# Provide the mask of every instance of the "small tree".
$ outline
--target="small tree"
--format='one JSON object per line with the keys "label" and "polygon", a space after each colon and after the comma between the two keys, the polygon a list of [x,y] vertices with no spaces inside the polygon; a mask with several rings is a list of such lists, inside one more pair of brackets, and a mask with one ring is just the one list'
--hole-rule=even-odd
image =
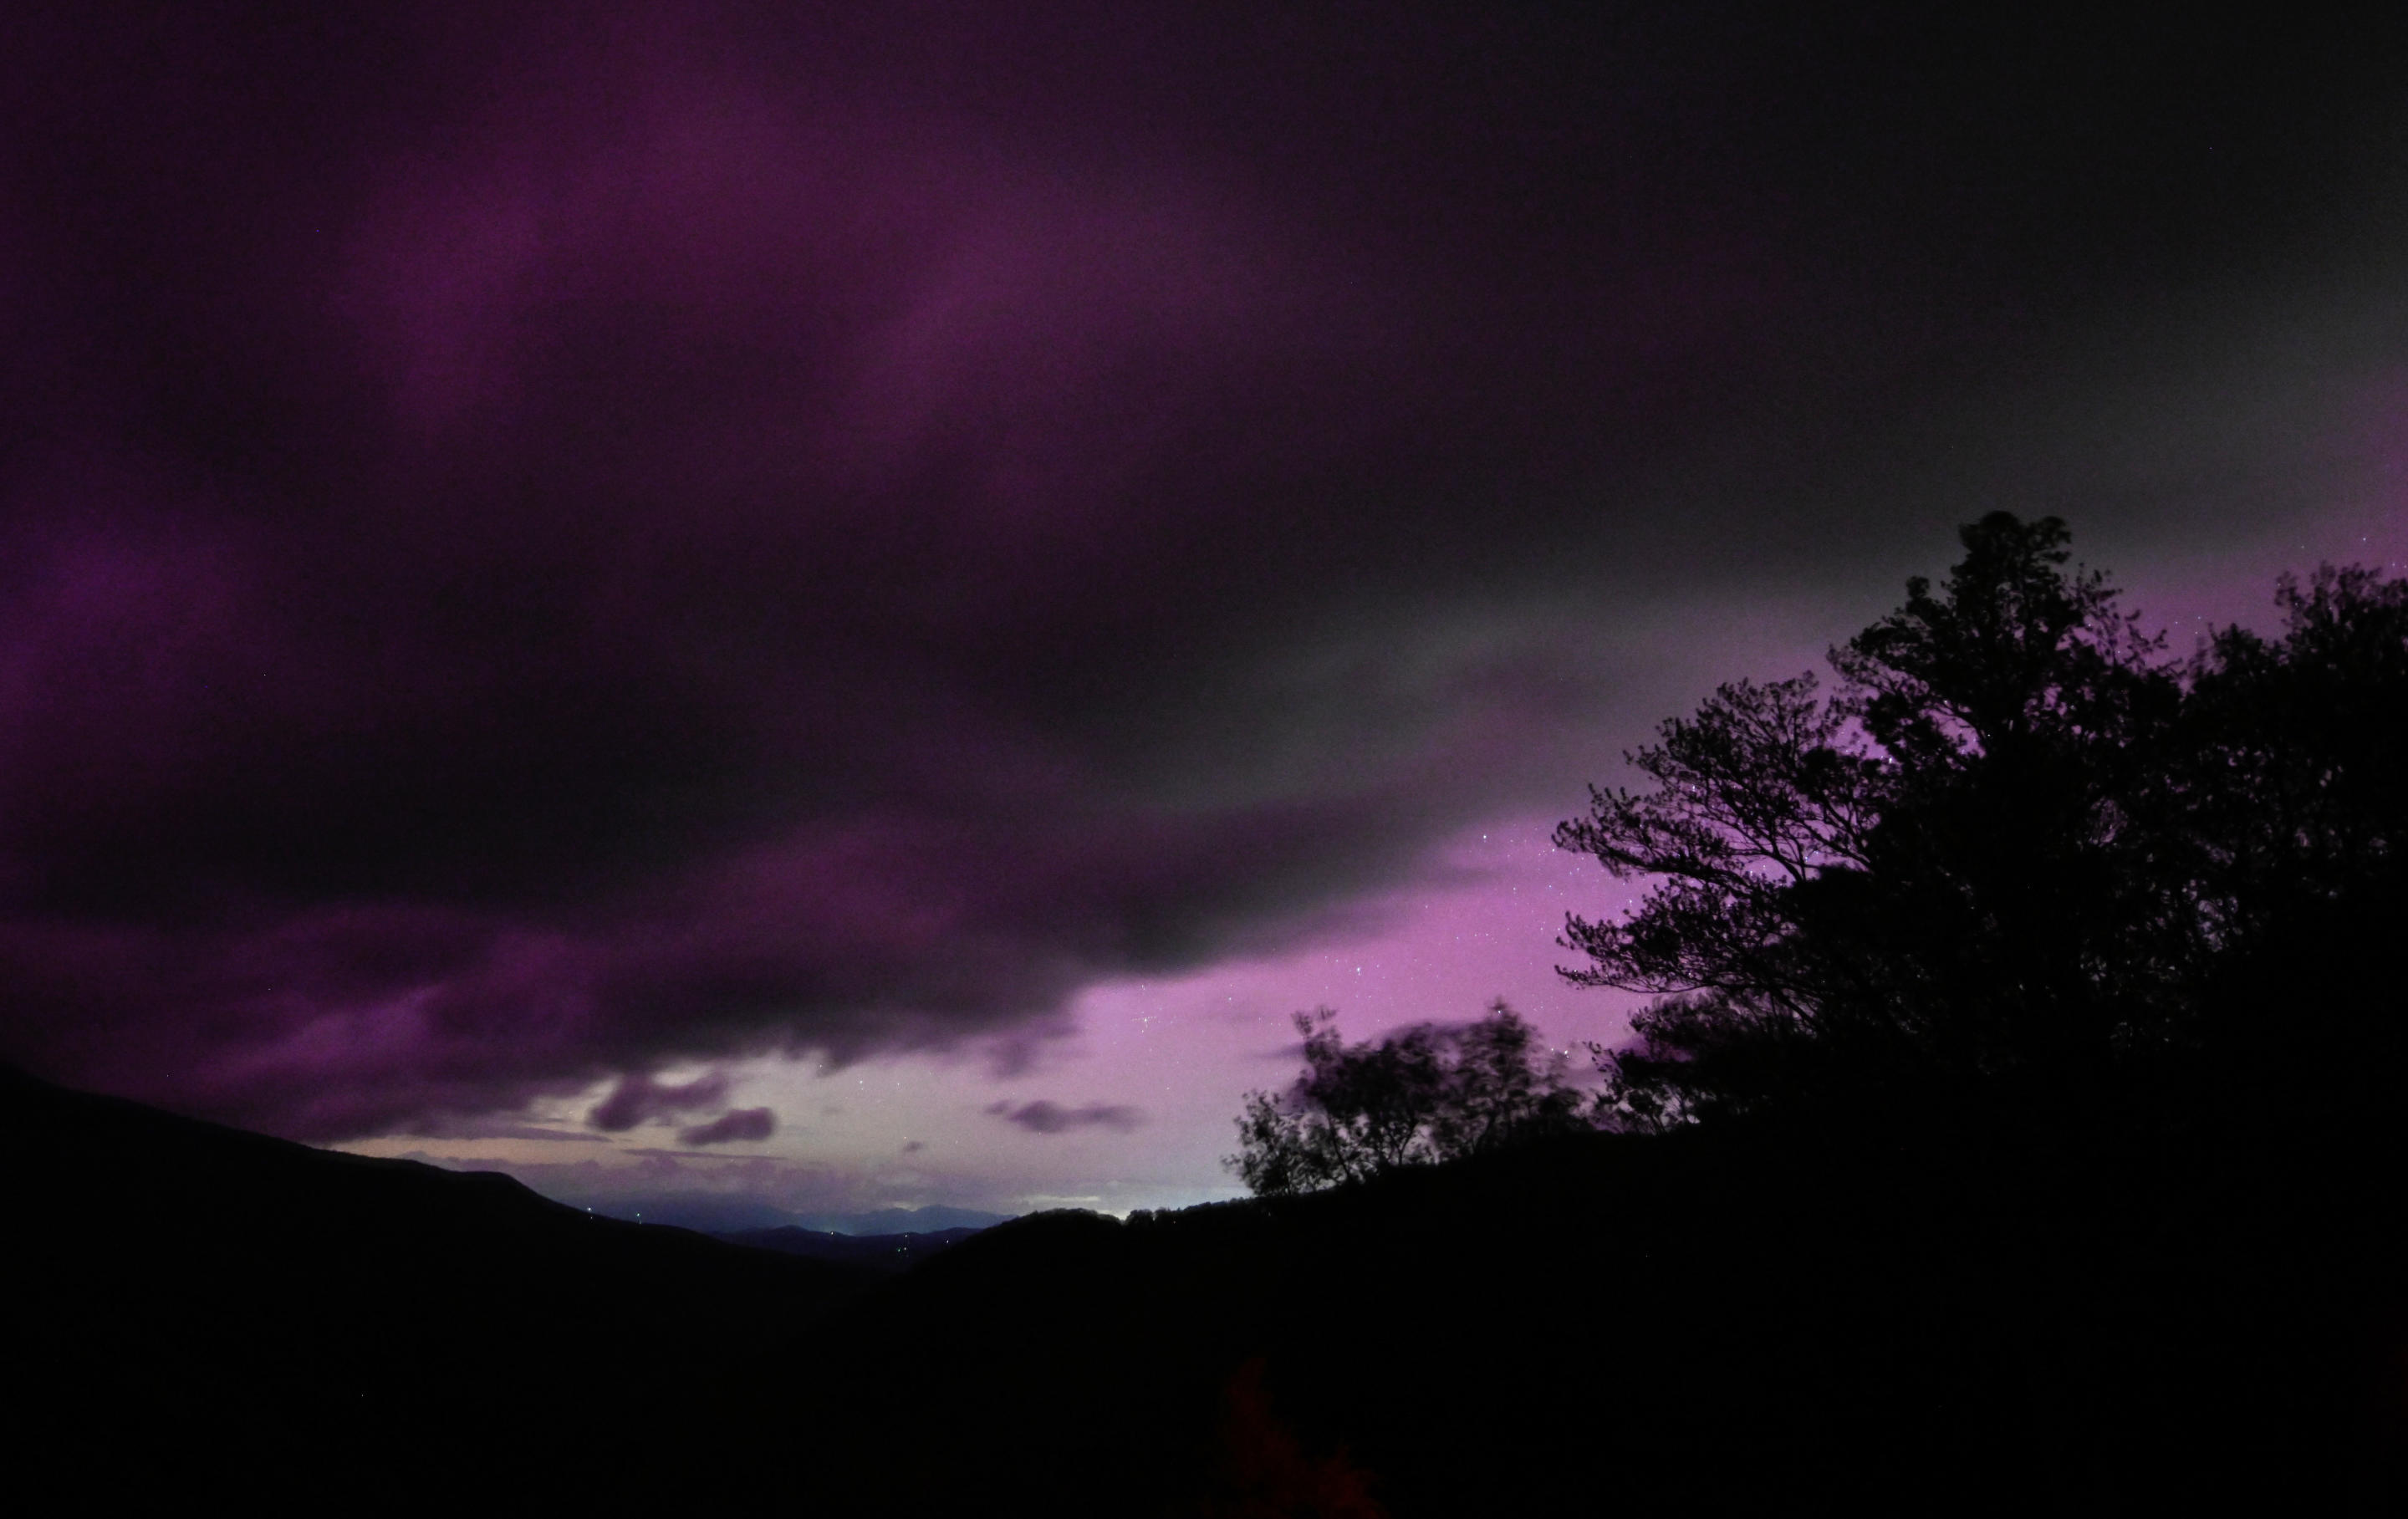
{"label": "small tree", "polygon": [[1482,1153],[1540,1134],[1581,1127],[1581,1095],[1570,1082],[1563,1054],[1541,1055],[1535,1030],[1500,1000],[1480,1021],[1461,1025],[1418,1024],[1373,1043],[1345,1044],[1327,1007],[1294,1017],[1303,1039],[1304,1070],[1284,1093],[1250,1092],[1238,1124],[1240,1149],[1224,1161],[1258,1196],[1304,1191],[1363,1179],[1406,1165],[1434,1163]]}

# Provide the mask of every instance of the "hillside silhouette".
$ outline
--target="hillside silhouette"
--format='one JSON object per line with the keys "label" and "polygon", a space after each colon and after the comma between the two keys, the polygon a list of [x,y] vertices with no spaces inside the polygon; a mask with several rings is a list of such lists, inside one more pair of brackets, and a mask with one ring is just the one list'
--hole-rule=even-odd
{"label": "hillside silhouette", "polygon": [[510,1493],[628,1493],[651,1480],[627,1467],[630,1437],[679,1444],[692,1401],[763,1335],[805,1326],[869,1285],[875,1270],[740,1248],[681,1230],[605,1220],[541,1198],[509,1178],[326,1152],[57,1087],[0,1068],[0,1143],[16,1164],[4,1300],[13,1381],[35,1394],[11,1428],[17,1466],[89,1495],[221,1493],[280,1500],[501,1500]]}

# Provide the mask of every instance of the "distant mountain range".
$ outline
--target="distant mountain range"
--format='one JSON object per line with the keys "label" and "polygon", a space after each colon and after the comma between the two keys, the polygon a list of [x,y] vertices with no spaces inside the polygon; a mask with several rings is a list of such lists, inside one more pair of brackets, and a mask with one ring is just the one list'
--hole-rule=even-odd
{"label": "distant mountain range", "polygon": [[1004,1224],[1018,1216],[940,1205],[910,1208],[894,1207],[852,1213],[804,1215],[794,1221],[800,1227],[810,1230],[858,1236],[888,1236],[957,1230],[974,1231]]}
{"label": "distant mountain range", "polygon": [[716,1236],[731,1243],[813,1259],[851,1263],[886,1274],[898,1272],[983,1231],[970,1226],[879,1235],[840,1233],[785,1226],[726,1233]]}
{"label": "distant mountain range", "polygon": [[875,1236],[924,1233],[955,1228],[982,1228],[1004,1223],[1014,1215],[939,1205],[912,1208],[892,1207],[855,1212],[797,1213],[750,1198],[684,1191],[594,1202],[593,1211],[633,1222],[664,1225],[723,1236],[791,1227],[829,1234]]}

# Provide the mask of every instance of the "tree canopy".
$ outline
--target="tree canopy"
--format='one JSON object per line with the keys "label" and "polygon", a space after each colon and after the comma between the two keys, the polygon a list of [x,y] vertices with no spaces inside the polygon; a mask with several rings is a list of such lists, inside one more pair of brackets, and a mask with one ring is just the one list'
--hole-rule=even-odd
{"label": "tree canopy", "polygon": [[1965,555],[1942,586],[1912,579],[1902,607],[1830,652],[1831,688],[1813,677],[1728,683],[1627,759],[1647,783],[1640,790],[1593,788],[1590,811],[1559,826],[1556,842],[1649,889],[1621,919],[1568,918],[1563,944],[1589,961],[1560,972],[1575,983],[1650,994],[1631,1047],[1604,1056],[1608,1119],[1642,1129],[1809,1093],[1969,1083],[2063,1096],[2202,1068],[2241,1054],[2274,985],[2312,986],[2358,1048],[2398,1065],[2399,991],[2368,956],[2371,931],[2402,906],[2402,777],[2408,777],[2408,585],[2362,569],[2322,570],[2308,586],[2281,582],[2282,636],[2224,628],[2187,659],[2170,657],[2100,573],[2072,566],[2065,523],[1995,513],[1961,531]]}
{"label": "tree canopy", "polygon": [[1962,1097],[2096,1107],[2142,1095],[2351,1123],[2384,1112],[2408,1068],[2408,1011],[2386,947],[2408,910],[2408,583],[2355,566],[2278,582],[2279,634],[2223,627],[2186,657],[2170,653],[2102,573],[2074,565],[2064,522],[1994,513],[1960,530],[1964,555],[1941,584],[1912,578],[1900,607],[1829,653],[1830,676],[1727,683],[1627,758],[1641,784],[1592,791],[1589,811],[1558,826],[1555,840],[1647,889],[1619,918],[1568,917],[1561,943],[1587,963],[1557,968],[1571,982],[1648,995],[1628,1046],[1598,1054],[1606,1084],[1590,1107],[1510,1008],[1468,1025],[1417,1025],[1372,1044],[1345,1044],[1328,1010],[1297,1015],[1306,1068],[1287,1091],[1249,1094],[1231,1165],[1258,1194],[1311,1189],[1592,1121],[1641,1131],[1792,1102]]}

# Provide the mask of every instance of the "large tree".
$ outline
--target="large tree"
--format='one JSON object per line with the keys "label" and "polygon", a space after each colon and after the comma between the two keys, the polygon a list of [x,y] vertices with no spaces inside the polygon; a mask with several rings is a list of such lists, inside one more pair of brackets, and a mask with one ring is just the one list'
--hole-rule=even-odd
{"label": "large tree", "polygon": [[1996,513],[1961,531],[1965,555],[1942,586],[1910,580],[1905,604],[1829,656],[1837,680],[1828,694],[1813,677],[1728,684],[1628,759],[1646,787],[1593,791],[1590,812],[1559,827],[1555,840],[1650,888],[1637,909],[1614,921],[1569,917],[1563,942],[1590,961],[1562,972],[1574,982],[1651,994],[1632,1047],[1607,1056],[1609,1113],[1638,1127],[1813,1093],[1965,1083],[2067,1097],[2110,1090],[2197,1059],[2237,966],[2348,903],[2398,902],[2400,736],[2408,594],[2365,571],[2327,572],[2310,591],[2283,590],[2288,630],[2278,641],[2228,629],[2187,663],[2169,657],[2100,573],[2071,566],[2066,525]]}

